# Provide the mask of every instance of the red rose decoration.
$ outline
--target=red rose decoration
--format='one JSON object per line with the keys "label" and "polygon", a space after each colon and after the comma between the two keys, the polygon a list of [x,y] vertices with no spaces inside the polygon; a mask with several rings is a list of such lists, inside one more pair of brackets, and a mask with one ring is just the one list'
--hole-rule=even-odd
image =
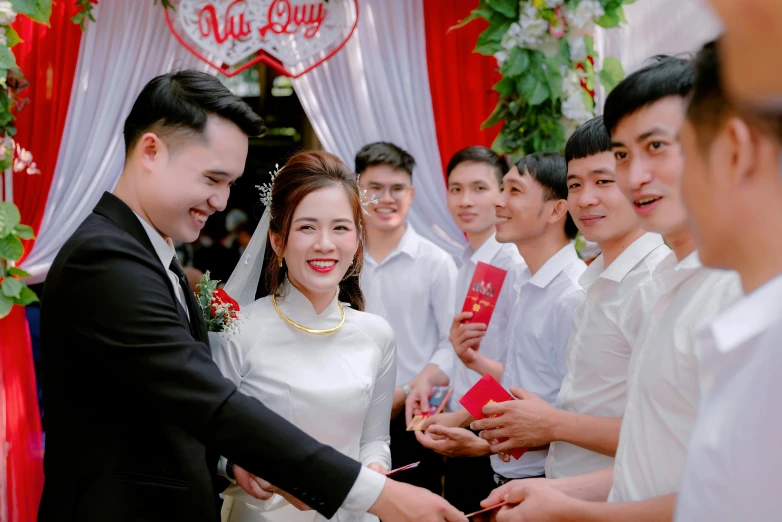
{"label": "red rose decoration", "polygon": [[[240,308],[239,304],[232,298],[230,296],[223,288],[217,288],[214,293],[214,300],[222,303],[227,304],[231,306],[234,312],[239,312]],[[213,315],[214,313],[214,306],[213,308]]]}

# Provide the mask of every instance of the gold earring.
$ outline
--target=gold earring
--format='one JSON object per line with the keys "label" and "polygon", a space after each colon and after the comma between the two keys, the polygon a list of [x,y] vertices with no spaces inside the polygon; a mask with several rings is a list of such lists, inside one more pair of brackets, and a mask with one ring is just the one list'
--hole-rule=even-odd
{"label": "gold earring", "polygon": [[352,259],[349,265],[351,268],[353,265],[353,261]]}
{"label": "gold earring", "polygon": [[278,259],[278,264],[281,269],[283,266],[283,259],[284,258],[280,257]]}

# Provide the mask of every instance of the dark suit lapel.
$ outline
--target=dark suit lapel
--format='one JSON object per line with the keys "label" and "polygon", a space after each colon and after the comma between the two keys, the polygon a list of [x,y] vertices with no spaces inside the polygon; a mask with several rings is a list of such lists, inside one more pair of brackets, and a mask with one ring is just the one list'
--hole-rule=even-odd
{"label": "dark suit lapel", "polygon": [[[137,240],[149,253],[155,259],[159,259],[146,231],[133,211],[121,199],[106,191],[94,209],[94,213],[106,217]],[[205,343],[209,346],[206,325],[197,302],[193,293],[188,289],[185,293],[185,298],[190,300],[197,313],[191,314],[196,316],[190,320],[188,325],[195,340]],[[165,268],[157,262],[163,269],[163,273],[179,310],[180,315],[183,321],[187,321],[187,315],[180,305],[170,281]]]}

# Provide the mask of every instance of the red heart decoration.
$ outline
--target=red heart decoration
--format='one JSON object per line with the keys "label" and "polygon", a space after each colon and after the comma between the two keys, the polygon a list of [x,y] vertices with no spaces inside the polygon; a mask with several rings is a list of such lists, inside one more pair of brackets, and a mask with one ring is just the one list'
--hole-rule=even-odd
{"label": "red heart decoration", "polygon": [[[260,62],[264,62],[286,76],[298,78],[332,57],[345,45],[354,32],[358,22],[358,0],[247,0],[179,0],[175,5],[176,11],[173,18],[167,8],[165,15],[170,29],[179,42],[194,55],[226,76],[231,77]],[[254,54],[258,54],[245,63],[237,65]]]}

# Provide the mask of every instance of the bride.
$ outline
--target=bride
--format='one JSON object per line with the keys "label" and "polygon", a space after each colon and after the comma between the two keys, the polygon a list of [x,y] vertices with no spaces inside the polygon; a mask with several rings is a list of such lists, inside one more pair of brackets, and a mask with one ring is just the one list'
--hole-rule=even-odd
{"label": "bride", "polygon": [[[321,442],[384,474],[390,466],[389,424],[396,374],[394,335],[388,323],[380,317],[363,312],[364,298],[358,282],[363,260],[363,209],[356,177],[336,156],[321,152],[301,152],[292,157],[274,179],[270,192],[264,187],[266,211],[246,251],[224,289],[239,302],[244,316],[236,333],[209,334],[214,359],[224,375],[236,384],[239,391],[256,399]],[[278,494],[266,501],[255,500],[235,484],[226,490],[222,514],[222,522],[249,522],[272,521],[308,522],[325,519],[314,511],[300,511]],[[340,509],[331,520],[364,522],[378,519],[372,515],[354,516]]]}

